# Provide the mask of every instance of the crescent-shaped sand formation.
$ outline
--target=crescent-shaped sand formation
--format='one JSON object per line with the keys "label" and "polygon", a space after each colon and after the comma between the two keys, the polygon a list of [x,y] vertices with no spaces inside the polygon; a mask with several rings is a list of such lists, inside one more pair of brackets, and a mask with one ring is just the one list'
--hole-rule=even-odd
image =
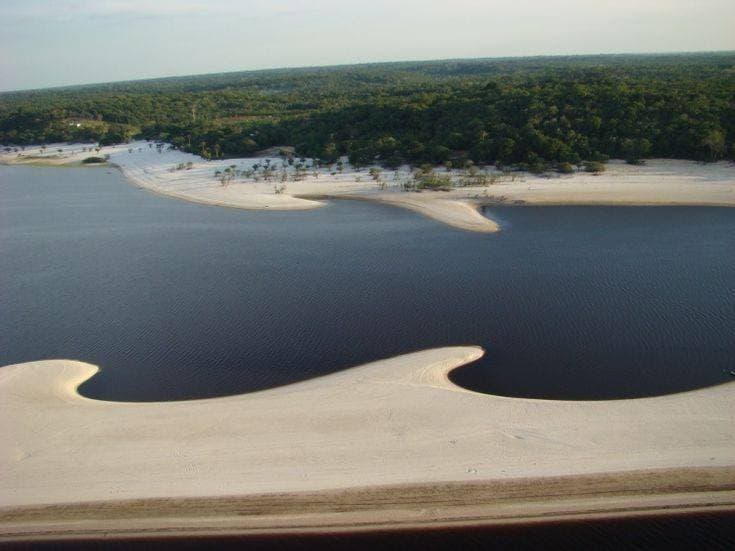
{"label": "crescent-shaped sand formation", "polygon": [[426,523],[477,523],[646,512],[733,508],[735,504],[735,383],[663,397],[601,402],[550,401],[499,397],[475,393],[456,386],[446,376],[453,369],[482,357],[482,348],[468,346],[423,351],[377,362],[305,382],[244,395],[182,402],[124,403],[92,400],[79,395],[75,389],[98,371],[94,365],[66,360],[32,362],[0,368],[0,442],[0,536],[7,538],[112,535],[181,531],[213,533],[410,526]]}

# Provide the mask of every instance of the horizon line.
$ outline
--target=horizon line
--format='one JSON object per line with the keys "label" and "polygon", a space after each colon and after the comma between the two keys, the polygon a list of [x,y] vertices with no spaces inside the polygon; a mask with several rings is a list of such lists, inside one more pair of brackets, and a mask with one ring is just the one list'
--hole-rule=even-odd
{"label": "horizon line", "polygon": [[283,66],[252,69],[241,69],[213,72],[180,74],[106,81],[58,85],[36,88],[28,88],[0,90],[0,95],[50,91],[76,88],[102,86],[119,84],[140,83],[162,80],[170,80],[190,78],[198,78],[217,75],[229,75],[253,73],[264,73],[276,71],[327,69],[381,65],[394,65],[406,63],[436,63],[456,61],[491,61],[544,59],[606,57],[617,57],[622,56],[635,57],[658,56],[678,56],[712,54],[735,54],[735,50],[688,50],[682,51],[613,52],[599,53],[553,54],[541,54],[510,56],[466,57],[460,57],[425,59],[402,59],[386,61],[373,61],[319,65],[305,65]]}

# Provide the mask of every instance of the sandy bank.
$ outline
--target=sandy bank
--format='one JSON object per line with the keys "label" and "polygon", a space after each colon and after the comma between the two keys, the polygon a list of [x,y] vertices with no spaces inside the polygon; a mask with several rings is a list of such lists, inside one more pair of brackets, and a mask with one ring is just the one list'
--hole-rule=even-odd
{"label": "sandy bank", "polygon": [[369,193],[357,194],[346,195],[327,195],[326,198],[371,201],[407,209],[425,216],[452,227],[469,231],[483,233],[494,233],[500,231],[500,224],[480,213],[480,204],[472,201],[459,199],[439,198],[430,193],[423,194],[411,193]]}
{"label": "sandy bank", "polygon": [[[478,206],[489,204],[588,204],[633,205],[735,205],[735,165],[726,162],[707,164],[673,160],[648,160],[644,166],[631,166],[618,161],[611,162],[605,173],[598,175],[579,173],[568,176],[538,176],[522,173],[507,175],[490,172],[495,183],[481,187],[459,187],[446,192],[403,192],[400,185],[411,179],[409,168],[381,172],[382,186],[377,185],[366,169],[358,170],[346,164],[342,170],[310,167],[304,170],[298,181],[293,181],[295,167],[276,157],[258,157],[204,162],[200,157],[145,142],[106,147],[99,152],[82,151],[89,146],[75,144],[53,144],[44,151],[31,147],[22,152],[0,152],[0,164],[46,164],[54,166],[77,163],[91,155],[108,155],[130,181],[141,187],[157,193],[195,202],[247,209],[293,210],[314,209],[323,205],[315,197],[366,199],[409,209],[456,228],[487,233],[498,231],[499,225],[478,212]],[[262,168],[266,162],[275,169],[268,181],[248,175],[254,165]],[[238,174],[225,186],[216,174],[230,169]],[[451,177],[461,178],[460,171],[453,171]],[[281,173],[286,174],[286,181],[280,182]]]}
{"label": "sandy bank", "polygon": [[[251,169],[256,164],[263,166],[266,161],[274,167],[281,167],[285,161],[277,157],[257,157],[206,162],[198,156],[165,148],[160,149],[147,142],[137,142],[130,144],[105,147],[99,152],[83,152],[84,146],[77,144],[53,144],[44,151],[37,147],[30,147],[22,152],[0,153],[0,162],[7,164],[26,164],[56,166],[77,165],[87,156],[108,155],[110,163],[119,168],[126,178],[140,187],[159,194],[199,203],[253,210],[305,210],[321,207],[324,203],[307,197],[360,198],[387,203],[421,213],[451,226],[470,231],[493,232],[499,229],[497,224],[478,213],[475,203],[461,198],[444,198],[435,194],[412,198],[396,189],[381,193],[365,170],[358,172],[348,167],[344,170],[312,169],[306,172],[302,180],[281,182],[276,175],[266,181],[238,177],[224,186],[215,174],[233,167],[239,172]],[[192,163],[188,169],[174,170],[178,165]],[[292,178],[294,169],[290,166],[286,170]]]}
{"label": "sandy bank", "polygon": [[610,161],[604,174],[597,175],[579,173],[569,176],[542,177],[523,175],[515,181],[501,181],[492,188],[492,192],[511,202],[521,201],[528,204],[631,205],[649,206],[670,205],[735,206],[735,164],[727,162],[705,164],[688,161],[659,159],[647,161],[643,166],[632,166],[620,161]]}
{"label": "sandy bank", "polygon": [[216,399],[165,403],[116,403],[91,400],[78,395],[75,389],[98,370],[89,364],[60,360],[27,363],[0,368],[0,442],[0,534],[7,538],[43,533],[83,534],[97,530],[160,531],[185,527],[192,530],[275,530],[321,526],[343,527],[418,524],[429,522],[485,522],[573,515],[618,514],[660,509],[735,508],[735,383],[664,397],[604,402],[545,401],[486,396],[455,387],[446,373],[483,355],[475,346],[423,351],[374,363],[310,381],[251,394]]}

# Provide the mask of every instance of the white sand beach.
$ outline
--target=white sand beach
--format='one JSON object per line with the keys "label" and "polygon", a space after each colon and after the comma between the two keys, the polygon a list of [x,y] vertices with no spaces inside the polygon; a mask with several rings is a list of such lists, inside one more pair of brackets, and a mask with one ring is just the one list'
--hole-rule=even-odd
{"label": "white sand beach", "polygon": [[[499,225],[478,212],[479,206],[497,204],[710,205],[735,206],[735,164],[727,162],[707,164],[676,160],[650,160],[640,166],[632,166],[619,161],[610,162],[605,173],[594,175],[582,172],[564,176],[554,175],[537,176],[526,173],[503,174],[490,168],[487,172],[494,182],[486,186],[457,187],[447,191],[406,192],[401,190],[401,183],[411,179],[410,168],[404,167],[394,172],[382,169],[380,186],[371,178],[367,167],[357,170],[345,163],[341,172],[334,168],[306,168],[299,181],[293,181],[294,168],[278,157],[260,157],[207,161],[197,156],[164,147],[159,149],[151,142],[137,142],[129,144],[105,147],[98,152],[86,150],[90,146],[77,144],[52,144],[42,151],[39,147],[28,147],[23,151],[0,152],[0,164],[44,164],[57,166],[80,163],[85,157],[104,155],[134,184],[157,193],[190,201],[245,209],[295,210],[319,208],[323,204],[319,199],[340,198],[371,200],[412,210],[454,227],[470,231],[491,233],[499,230]],[[276,169],[268,182],[243,175],[256,164],[263,166],[267,162]],[[214,175],[231,167],[238,175],[225,185]],[[449,172],[453,179],[461,179],[461,170]],[[281,183],[277,175],[285,170],[287,180]],[[190,168],[177,168],[190,162]]]}
{"label": "white sand beach", "polygon": [[446,376],[453,369],[483,356],[482,349],[472,346],[429,350],[377,362],[297,384],[239,396],[168,403],[119,403],[91,400],[78,395],[75,388],[98,371],[94,365],[64,360],[33,362],[0,368],[0,442],[0,539],[136,533],[163,533],[174,530],[208,533],[304,529],[493,522],[575,516],[634,514],[638,512],[735,509],[735,382],[701,390],[655,398],[595,402],[549,401],[499,397],[475,393],[453,385]]}

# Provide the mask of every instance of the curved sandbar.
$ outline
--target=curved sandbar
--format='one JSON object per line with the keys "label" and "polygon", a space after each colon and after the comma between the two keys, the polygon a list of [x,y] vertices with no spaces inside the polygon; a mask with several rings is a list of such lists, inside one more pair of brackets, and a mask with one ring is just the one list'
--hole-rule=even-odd
{"label": "curved sandbar", "polygon": [[[121,170],[127,179],[140,187],[159,194],[199,203],[253,210],[305,210],[321,207],[324,203],[307,197],[362,198],[407,208],[454,227],[470,231],[491,232],[498,231],[499,225],[480,214],[473,203],[459,198],[445,200],[433,194],[427,194],[420,199],[401,192],[381,193],[366,172],[354,172],[350,169],[333,176],[326,168],[309,172],[302,181],[282,183],[275,177],[269,181],[242,181],[236,178],[226,186],[214,177],[215,172],[233,166],[246,171],[258,162],[261,166],[267,158],[232,159],[208,162],[195,155],[164,148],[160,151],[147,141],[135,143],[104,147],[100,152],[83,151],[88,145],[72,144],[54,144],[42,152],[39,146],[32,146],[20,153],[0,153],[0,162],[7,164],[25,164],[57,166],[79,164],[87,156],[109,155],[109,162]],[[182,163],[191,163],[191,168],[183,170],[171,170]],[[276,157],[268,157],[273,166],[280,166],[283,160]],[[285,188],[276,194],[276,188],[284,184]]]}
{"label": "curved sandbar", "polygon": [[450,383],[447,373],[482,356],[481,348],[468,346],[423,351],[373,363],[309,381],[246,395],[183,402],[122,403],[91,400],[76,394],[77,387],[97,372],[96,366],[68,360],[39,361],[0,368],[0,538],[12,539],[70,535],[190,532],[202,533],[390,527],[436,523],[485,523],[573,516],[630,514],[658,510],[735,509],[735,383],[662,397],[604,402],[571,402],[505,398],[473,393]]}
{"label": "curved sandbar", "polygon": [[149,177],[149,171],[135,167],[130,167],[123,164],[114,164],[128,180],[142,188],[161,195],[180,199],[196,203],[250,210],[306,210],[322,207],[323,203],[313,200],[298,198],[287,194],[263,193],[255,193],[244,184],[233,184],[226,187],[203,186],[179,190],[166,188],[158,184],[157,178]]}
{"label": "curved sandbar", "polygon": [[[480,214],[476,205],[464,200],[438,198],[432,194],[398,193],[375,193],[374,185],[369,188],[364,183],[354,180],[355,176],[351,176],[352,180],[339,181],[329,180],[326,174],[317,179],[304,182],[286,182],[287,192],[275,193],[274,189],[278,184],[264,182],[232,183],[224,187],[216,183],[202,186],[192,182],[183,189],[178,189],[167,183],[166,174],[155,173],[153,167],[143,167],[126,163],[123,154],[122,163],[118,162],[119,155],[114,158],[118,167],[128,179],[141,187],[157,193],[195,202],[251,210],[306,210],[320,207],[325,204],[313,197],[320,197],[338,199],[363,199],[403,207],[459,229],[489,233],[500,231],[498,224]],[[184,175],[189,178],[204,178],[196,175]]]}
{"label": "curved sandbar", "polygon": [[[236,177],[227,185],[222,185],[214,174],[233,166],[240,172],[250,170],[255,163],[262,167],[267,160],[279,170],[284,160],[276,157],[205,161],[198,156],[144,142],[105,147],[99,152],[82,150],[91,148],[84,144],[55,144],[42,151],[39,147],[28,147],[22,152],[0,152],[0,164],[47,164],[53,166],[79,163],[87,156],[109,155],[111,163],[118,167],[131,182],[153,192],[194,202],[254,210],[298,210],[318,208],[323,205],[316,197],[342,198],[371,200],[409,209],[451,226],[470,231],[490,233],[500,230],[499,225],[478,212],[478,206],[493,204],[668,205],[735,206],[735,165],[728,162],[706,164],[677,160],[650,160],[641,166],[631,166],[619,161],[610,162],[605,173],[598,175],[581,173],[565,176],[553,175],[537,176],[525,173],[506,175],[495,173],[495,183],[484,187],[462,187],[444,191],[402,192],[399,182],[411,180],[411,172],[405,167],[395,172],[383,171],[384,186],[378,186],[366,171],[345,165],[343,170],[320,168],[307,170],[298,181],[290,181],[294,170],[290,166],[289,181],[282,182],[275,176],[268,181]],[[187,169],[175,168],[190,163]]]}
{"label": "curved sandbar", "polygon": [[431,194],[403,193],[399,194],[394,193],[337,195],[318,196],[326,198],[371,201],[407,209],[455,228],[480,233],[494,233],[501,230],[500,225],[496,222],[480,213],[481,204],[466,200],[435,197]]}

